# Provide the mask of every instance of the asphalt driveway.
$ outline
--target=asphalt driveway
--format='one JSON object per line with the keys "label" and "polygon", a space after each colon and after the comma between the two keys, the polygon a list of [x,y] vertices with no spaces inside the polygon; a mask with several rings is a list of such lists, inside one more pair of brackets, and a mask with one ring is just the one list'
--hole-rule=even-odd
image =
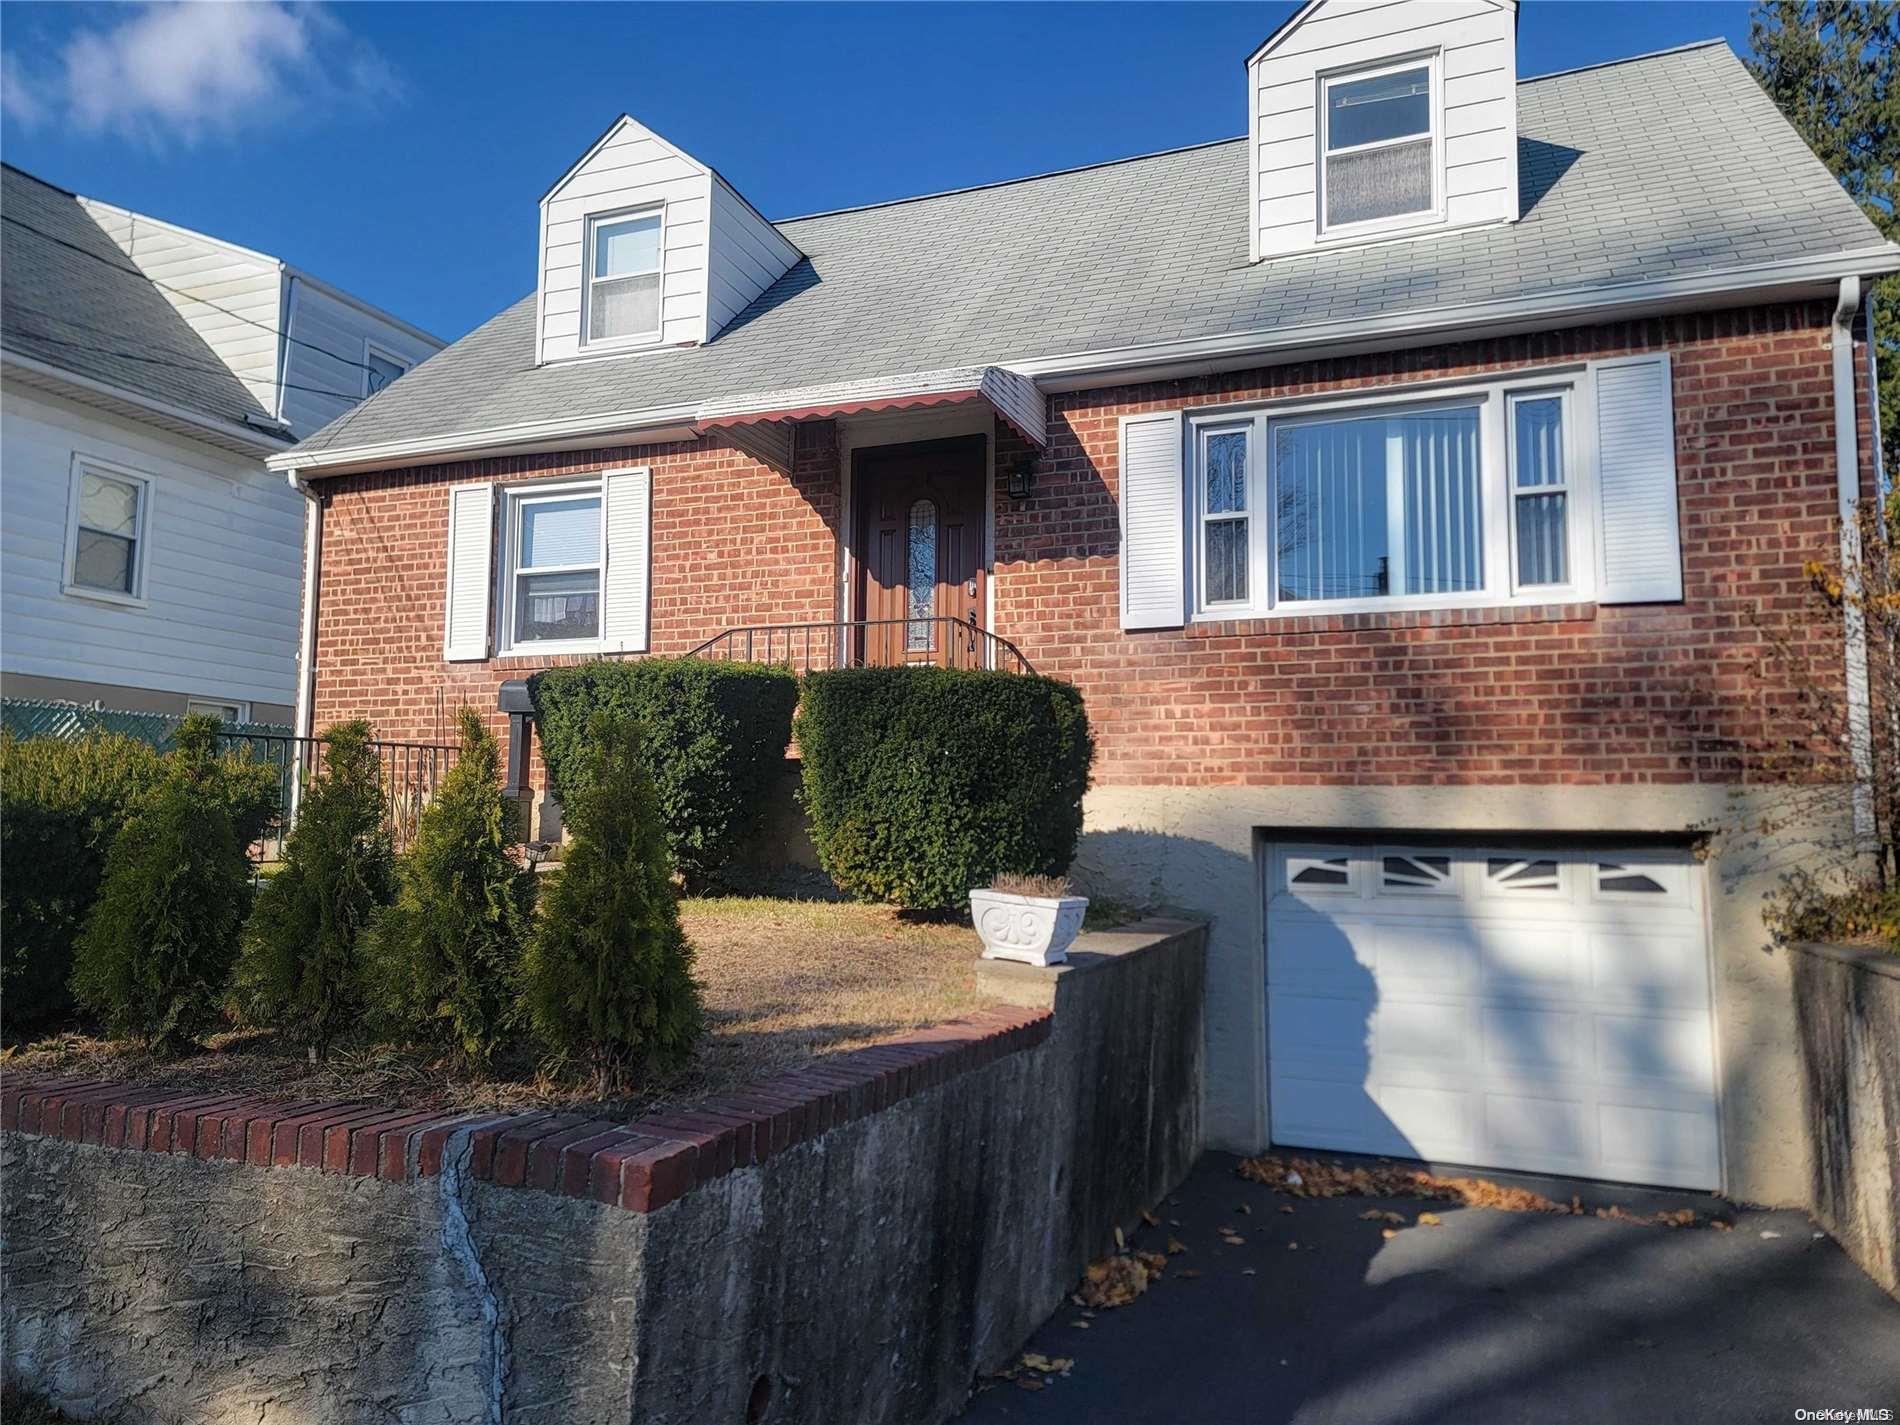
{"label": "asphalt driveway", "polygon": [[[1093,1315],[1065,1306],[1038,1331],[1027,1350],[1074,1363],[1033,1392],[1007,1380],[983,1389],[960,1420],[965,1425],[1166,1425],[1186,1421],[1297,1422],[1301,1425],[1420,1425],[1424,1422],[1672,1422],[1796,1421],[1796,1409],[1887,1409],[1900,1422],[1900,1304],[1887,1296],[1800,1212],[1734,1211],[1732,1232],[1633,1225],[1595,1218],[1507,1212],[1398,1199],[1295,1200],[1235,1176],[1236,1158],[1208,1154],[1164,1209],[1160,1228],[1143,1228],[1134,1245],[1161,1250],[1170,1234],[1189,1249],[1133,1304]],[[1726,1206],[1704,1195],[1662,1193],[1488,1174],[1565,1200],[1579,1190],[1586,1204],[1646,1213],[1690,1207],[1705,1216]],[[1359,1214],[1374,1206],[1403,1213],[1436,1212],[1440,1227],[1404,1226],[1389,1240]],[[1225,1243],[1222,1226],[1246,1242]]]}

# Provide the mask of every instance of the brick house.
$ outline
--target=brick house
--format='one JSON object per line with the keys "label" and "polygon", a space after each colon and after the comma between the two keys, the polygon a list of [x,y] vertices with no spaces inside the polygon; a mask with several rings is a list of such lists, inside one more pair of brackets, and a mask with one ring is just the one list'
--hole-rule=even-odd
{"label": "brick house", "polygon": [[[1877,479],[1864,283],[1900,261],[1719,42],[1519,82],[1514,5],[1481,0],[1377,6],[1314,0],[1247,59],[1247,137],[990,186],[772,224],[706,165],[622,117],[542,197],[538,289],[392,388],[275,461],[311,498],[302,724],[367,715],[385,737],[438,740],[456,703],[494,710],[501,683],[569,659],[767,648],[808,662],[1022,659],[1084,689],[1100,746],[1078,875],[1096,894],[1193,908],[1211,919],[1207,1121],[1213,1145],[1252,1150],[1269,1141],[1802,1199],[1806,1177],[1785,964],[1761,948],[1771,858],[1708,830],[1775,798],[1756,761],[1763,737],[1791,716],[1790,678],[1764,649],[1807,596],[1802,564],[1838,539],[1838,515]],[[1795,653],[1831,680],[1864,677],[1859,651],[1810,633]]]}

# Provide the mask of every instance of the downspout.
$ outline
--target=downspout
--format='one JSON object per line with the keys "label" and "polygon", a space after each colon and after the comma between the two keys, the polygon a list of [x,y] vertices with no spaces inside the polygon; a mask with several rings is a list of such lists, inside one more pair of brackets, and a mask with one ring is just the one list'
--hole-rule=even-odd
{"label": "downspout", "polygon": [[315,683],[314,659],[317,627],[323,528],[323,499],[320,493],[294,469],[286,472],[288,481],[305,499],[304,560],[294,734],[301,739],[312,736]]}
{"label": "downspout", "polygon": [[1870,847],[1876,831],[1872,791],[1873,759],[1865,616],[1861,605],[1860,468],[1854,364],[1854,319],[1861,306],[1862,285],[1858,276],[1842,278],[1832,324],[1832,366],[1836,427],[1837,486],[1842,569],[1848,733],[1855,783],[1852,796],[1854,831],[1858,848]]}

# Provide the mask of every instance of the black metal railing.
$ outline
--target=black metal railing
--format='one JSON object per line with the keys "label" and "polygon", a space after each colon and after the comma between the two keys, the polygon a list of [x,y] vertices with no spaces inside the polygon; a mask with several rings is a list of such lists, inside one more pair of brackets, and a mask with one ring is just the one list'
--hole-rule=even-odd
{"label": "black metal railing", "polygon": [[[376,740],[370,744],[378,759],[385,798],[386,825],[398,851],[413,839],[420,815],[460,751],[457,746]],[[284,841],[294,821],[303,786],[322,769],[325,744],[321,738],[242,732],[220,734],[220,747],[239,751],[279,769],[280,815],[254,848],[256,859],[263,862],[280,860]]]}
{"label": "black metal railing", "polygon": [[1034,674],[1034,668],[1014,644],[970,621],[943,616],[918,619],[865,620],[746,626],[728,628],[689,651],[689,656],[718,660],[788,665],[801,673],[823,668],[916,664]]}

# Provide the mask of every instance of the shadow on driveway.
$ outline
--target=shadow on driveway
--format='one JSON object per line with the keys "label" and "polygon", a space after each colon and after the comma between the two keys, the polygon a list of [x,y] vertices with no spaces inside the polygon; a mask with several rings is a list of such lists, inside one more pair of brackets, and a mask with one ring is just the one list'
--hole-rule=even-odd
{"label": "shadow on driveway", "polygon": [[[977,1395],[959,1425],[1169,1425],[1190,1420],[1310,1425],[1420,1425],[1424,1422],[1699,1422],[1794,1421],[1796,1408],[1889,1408],[1900,1421],[1900,1304],[1884,1294],[1798,1211],[1732,1211],[1710,1197],[1485,1174],[1497,1181],[1640,1213],[1685,1207],[1734,1218],[1733,1232],[1640,1226],[1588,1217],[1514,1213],[1406,1199],[1296,1200],[1235,1176],[1236,1157],[1209,1153],[1133,1245],[1160,1251],[1170,1235],[1186,1245],[1161,1280],[1130,1306],[1092,1315],[1066,1305],[1039,1330],[1026,1349],[1075,1361],[1071,1372],[1033,1393],[1004,1380]],[[1438,1214],[1441,1227],[1406,1226],[1389,1240],[1359,1214],[1373,1208]],[[1219,1228],[1234,1228],[1246,1245],[1224,1244]]]}

